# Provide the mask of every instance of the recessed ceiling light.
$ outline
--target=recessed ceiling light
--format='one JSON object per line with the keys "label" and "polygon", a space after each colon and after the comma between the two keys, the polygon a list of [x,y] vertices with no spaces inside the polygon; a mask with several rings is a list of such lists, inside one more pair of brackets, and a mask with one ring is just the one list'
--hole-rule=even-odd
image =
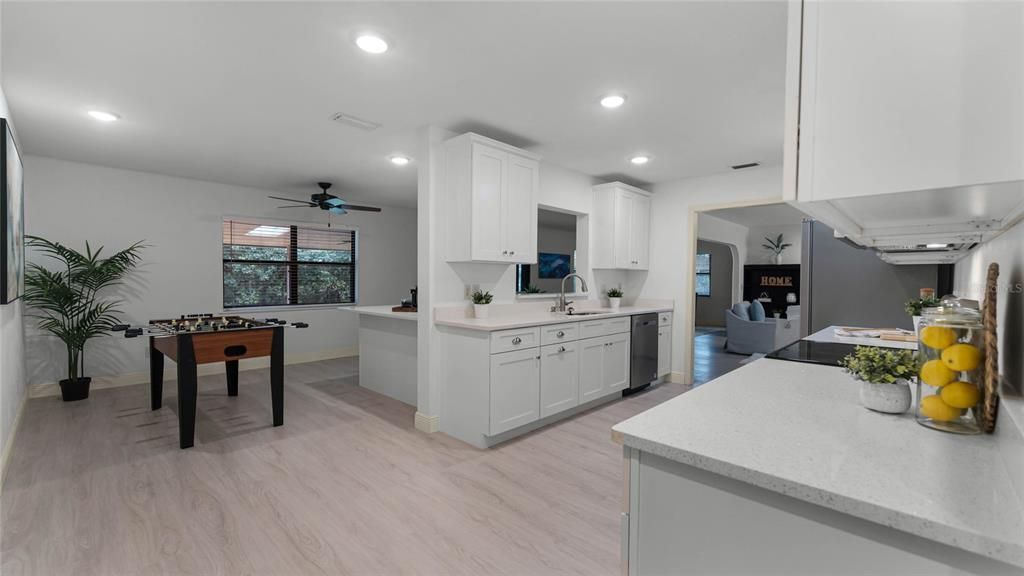
{"label": "recessed ceiling light", "polygon": [[637,155],[630,158],[630,162],[635,165],[644,165],[650,161],[650,157],[646,155]]}
{"label": "recessed ceiling light", "polygon": [[112,122],[120,119],[120,116],[116,114],[104,111],[96,110],[90,110],[87,114],[97,121],[106,122]]}
{"label": "recessed ceiling light", "polygon": [[626,98],[624,95],[616,94],[609,94],[600,99],[600,103],[604,108],[613,109],[620,107],[625,103]]}
{"label": "recessed ceiling light", "polygon": [[379,36],[372,34],[362,34],[355,40],[358,47],[366,52],[373,54],[380,54],[386,52],[389,47],[387,42]]}
{"label": "recessed ceiling light", "polygon": [[395,155],[390,157],[390,161],[394,164],[398,166],[404,166],[410,163],[411,160],[408,157],[400,155]]}

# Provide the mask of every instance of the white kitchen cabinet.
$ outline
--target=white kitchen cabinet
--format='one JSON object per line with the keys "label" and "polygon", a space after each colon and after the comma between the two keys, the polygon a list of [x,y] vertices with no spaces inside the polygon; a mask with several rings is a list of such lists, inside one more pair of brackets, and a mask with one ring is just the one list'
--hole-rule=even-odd
{"label": "white kitchen cabinet", "polygon": [[672,337],[672,327],[670,323],[666,325],[659,325],[658,332],[658,364],[657,373],[658,377],[667,379],[670,375],[671,371]]}
{"label": "white kitchen cabinet", "polygon": [[534,421],[539,418],[540,397],[540,350],[535,348],[491,355],[490,376],[490,434],[494,435]]}
{"label": "white kitchen cabinet", "polygon": [[537,199],[539,184],[539,157],[528,152],[473,133],[467,133],[445,142],[446,171],[445,200],[446,257],[448,261],[462,262],[536,263]]}
{"label": "white kitchen cabinet", "polygon": [[627,388],[629,383],[630,337],[628,332],[583,340],[579,342],[580,353],[579,357],[580,403],[605,396],[616,391]]}
{"label": "white kitchen cabinet", "polygon": [[[969,193],[977,185],[1016,182],[1013,193],[1024,194],[1024,22],[1024,3],[957,0],[945,2],[881,2],[866,0],[792,1],[789,23],[788,109],[786,162],[787,174],[786,198],[806,203],[902,192],[957,188]],[[833,206],[859,224],[872,228],[872,222],[860,222],[856,212]],[[970,219],[971,214],[949,211],[949,218]]]}
{"label": "white kitchen cabinet", "polygon": [[651,206],[649,193],[634,187],[616,182],[593,187],[595,202],[592,227],[595,249],[593,257],[593,268],[608,269],[647,270],[649,265],[650,241],[650,212]]}
{"label": "white kitchen cabinet", "polygon": [[577,406],[579,402],[579,364],[578,343],[572,342],[562,344],[557,344],[541,347],[540,378],[540,417],[543,418]]}

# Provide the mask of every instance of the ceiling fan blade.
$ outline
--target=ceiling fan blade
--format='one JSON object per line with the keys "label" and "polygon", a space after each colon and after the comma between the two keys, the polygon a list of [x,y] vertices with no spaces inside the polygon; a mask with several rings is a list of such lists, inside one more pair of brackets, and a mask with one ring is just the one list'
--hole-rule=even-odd
{"label": "ceiling fan blade", "polygon": [[286,201],[299,203],[304,204],[310,206],[314,206],[317,205],[306,200],[300,200],[288,198],[273,196],[268,196],[268,198]]}
{"label": "ceiling fan blade", "polygon": [[314,207],[316,206],[311,204],[309,205],[295,205],[279,206],[276,208],[307,208]]}
{"label": "ceiling fan blade", "polygon": [[380,212],[383,210],[378,207],[364,206],[345,203],[343,207],[347,210],[365,211],[372,212]]}

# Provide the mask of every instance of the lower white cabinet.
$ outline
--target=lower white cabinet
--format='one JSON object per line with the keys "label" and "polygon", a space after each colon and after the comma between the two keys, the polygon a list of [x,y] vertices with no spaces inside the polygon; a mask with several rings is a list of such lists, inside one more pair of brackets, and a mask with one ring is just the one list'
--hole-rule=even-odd
{"label": "lower white cabinet", "polygon": [[540,364],[541,356],[538,348],[528,349],[491,355],[490,382],[490,434],[495,435],[539,419],[540,395]]}
{"label": "lower white cabinet", "polygon": [[658,365],[657,372],[658,376],[664,378],[670,375],[671,371],[672,335],[672,326],[670,325],[663,325],[658,327]]}
{"label": "lower white cabinet", "polygon": [[540,373],[540,417],[544,418],[579,405],[579,358],[577,341],[568,343],[548,345],[541,348]]}
{"label": "lower white cabinet", "polygon": [[630,335],[625,333],[580,340],[579,369],[580,404],[626,388],[629,384]]}

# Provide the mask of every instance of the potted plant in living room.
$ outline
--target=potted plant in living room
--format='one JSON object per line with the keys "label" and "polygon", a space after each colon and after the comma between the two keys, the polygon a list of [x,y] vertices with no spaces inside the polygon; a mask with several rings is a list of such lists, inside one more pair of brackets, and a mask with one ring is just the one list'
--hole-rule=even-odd
{"label": "potted plant in living room", "polygon": [[26,244],[59,263],[56,268],[50,269],[32,261],[26,265],[24,302],[30,307],[30,315],[38,319],[39,327],[60,339],[67,349],[67,378],[60,381],[63,401],[87,399],[92,378],[84,376],[84,352],[86,344],[90,339],[107,334],[118,322],[120,299],[105,297],[104,292],[120,283],[140,263],[143,244],[138,242],[106,258],[101,258],[103,247],[93,251],[87,242],[84,254],[61,244],[38,237],[28,236]]}
{"label": "potted plant in living room", "polygon": [[852,354],[847,355],[840,363],[846,371],[860,381],[860,400],[865,407],[874,411],[892,414],[900,414],[906,412],[911,406],[911,391],[908,379],[913,377],[918,371],[918,361],[915,351],[903,349],[891,349],[869,346],[857,346]]}
{"label": "potted plant in living room", "polygon": [[774,255],[774,262],[777,266],[782,264],[782,252],[793,245],[790,243],[785,243],[783,240],[783,234],[780,233],[775,240],[767,236],[763,237],[766,243],[762,244],[763,248],[771,251]]}
{"label": "potted plant in living room", "polygon": [[474,311],[474,316],[479,319],[483,319],[488,317],[488,306],[492,303],[493,296],[490,292],[477,290],[472,293],[472,299]]}
{"label": "potted plant in living room", "polygon": [[619,309],[623,295],[622,290],[617,288],[611,288],[606,291],[606,294],[609,300],[609,304],[610,308],[615,310]]}

